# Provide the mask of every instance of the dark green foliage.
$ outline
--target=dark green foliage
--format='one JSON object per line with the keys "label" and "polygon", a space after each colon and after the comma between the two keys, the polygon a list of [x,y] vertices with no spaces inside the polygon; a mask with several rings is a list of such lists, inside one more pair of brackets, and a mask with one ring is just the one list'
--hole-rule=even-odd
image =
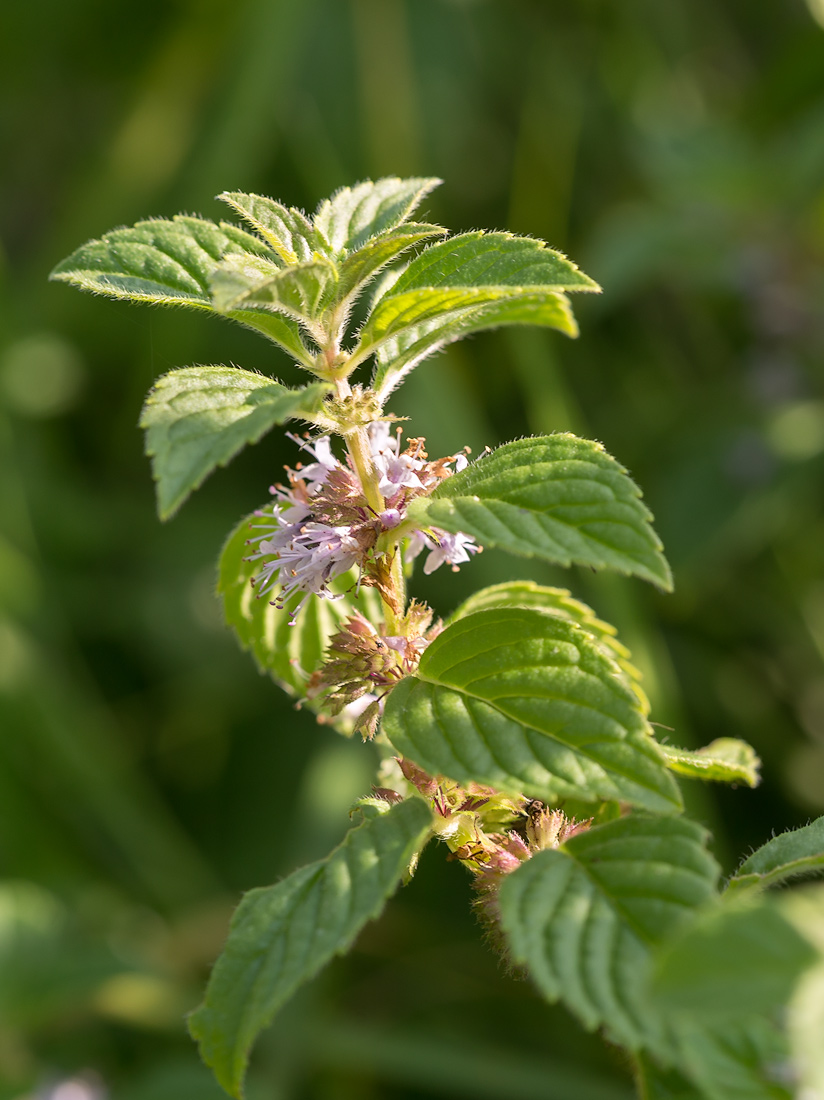
{"label": "dark green foliage", "polygon": [[[257,504],[295,448],[272,441],[213,477],[173,525],[154,530],[146,466],[133,425],[144,392],[160,374],[181,363],[233,363],[299,385],[300,331],[282,316],[251,310],[236,314],[291,349],[285,353],[211,317],[103,303],[43,282],[57,258],[109,227],[183,209],[217,219],[226,214],[210,197],[228,185],[279,196],[306,209],[344,182],[390,172],[439,174],[449,181],[415,217],[464,229],[488,224],[544,238],[578,260],[607,290],[578,308],[585,338],[575,343],[518,328],[473,338],[411,377],[396,406],[428,432],[432,453],[562,430],[601,440],[643,487],[676,574],[676,595],[664,599],[632,581],[557,572],[537,561],[515,561],[520,577],[570,588],[618,626],[644,673],[659,737],[693,749],[729,736],[751,740],[765,764],[757,792],[683,785],[728,874],[746,851],[824,811],[820,695],[822,638],[821,545],[820,197],[824,35],[803,2],[770,6],[697,0],[612,6],[377,1],[113,8],[45,1],[8,7],[0,17],[4,114],[0,392],[0,724],[0,834],[5,875],[38,883],[90,917],[94,938],[150,962],[192,1006],[229,920],[226,895],[276,878],[331,847],[324,798],[350,790],[352,756],[282,700],[220,629],[210,561],[228,529]],[[355,955],[281,1018],[253,1066],[249,1094],[432,1096],[629,1097],[629,1073],[598,1044],[494,968],[462,908],[461,873],[432,859],[394,904],[377,945]],[[132,1014],[115,1017],[99,1001],[54,1012],[47,1027],[18,1030],[3,1086],[12,1097],[35,1090],[42,1080],[95,1067],[123,1100],[212,1095],[179,1022],[166,1025],[134,986],[120,1000]],[[706,1090],[716,1097],[782,1095],[781,1082],[758,1070],[753,1039],[690,1042],[690,1058],[704,1050]],[[510,579],[514,560],[491,551],[458,576],[421,579],[420,588],[445,616],[476,586]],[[300,855],[282,854],[273,839],[291,814]]]}

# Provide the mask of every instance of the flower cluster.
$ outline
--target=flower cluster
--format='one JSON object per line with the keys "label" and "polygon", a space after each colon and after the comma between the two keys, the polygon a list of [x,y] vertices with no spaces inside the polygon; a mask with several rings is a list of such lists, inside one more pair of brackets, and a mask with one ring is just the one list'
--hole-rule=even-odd
{"label": "flower cluster", "polygon": [[[275,500],[270,510],[259,511],[253,528],[259,533],[248,541],[257,547],[247,560],[261,560],[260,571],[253,580],[260,598],[279,588],[273,603],[282,608],[298,592],[304,596],[290,608],[292,622],[311,593],[332,600],[340,597],[329,588],[331,582],[357,564],[361,571],[361,583],[382,585],[385,566],[373,551],[380,535],[399,526],[405,518],[407,505],[412,498],[429,494],[444,479],[468,464],[464,453],[429,462],[421,439],[412,439],[401,452],[400,432],[392,433],[389,422],[381,421],[369,424],[368,435],[372,463],[385,508],[378,514],[370,507],[351,463],[343,464],[333,455],[329,437],[297,442],[315,461],[287,471],[289,484],[270,487]],[[480,549],[469,536],[432,529],[411,531],[406,555],[411,559],[425,548],[430,550],[423,572],[430,573],[444,562],[456,567]]]}
{"label": "flower cluster", "polygon": [[307,686],[307,698],[322,704],[325,711],[333,717],[342,713],[354,721],[353,732],[360,732],[365,739],[370,739],[375,735],[387,693],[403,678],[413,673],[425,648],[442,628],[440,621],[431,627],[432,611],[424,605],[413,601],[398,627],[399,633],[392,635],[382,633],[357,611],[330,640],[326,662],[311,677]]}
{"label": "flower cluster", "polygon": [[441,776],[431,776],[409,760],[399,759],[398,765],[403,776],[429,803],[440,822],[435,831],[451,850],[451,858],[460,861],[473,872],[483,905],[493,911],[497,888],[504,877],[538,852],[548,848],[557,848],[568,839],[590,827],[592,819],[577,821],[557,808],[551,808],[538,801],[504,795],[491,788],[472,783],[463,787]]}

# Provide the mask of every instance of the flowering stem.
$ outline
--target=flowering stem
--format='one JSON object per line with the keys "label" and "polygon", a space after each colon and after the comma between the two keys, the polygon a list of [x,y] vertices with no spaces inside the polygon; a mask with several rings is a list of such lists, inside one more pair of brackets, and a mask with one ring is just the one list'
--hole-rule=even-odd
{"label": "flowering stem", "polygon": [[[366,429],[362,426],[348,428],[341,426],[339,430],[346,443],[347,449],[369,507],[378,515],[385,510],[385,502],[379,487]],[[395,544],[391,566],[390,588],[395,599],[390,602],[381,595],[387,632],[391,635],[399,632],[399,621],[405,609],[405,580],[400,546]],[[338,399],[351,396],[351,389],[346,378],[338,376],[335,380]]]}
{"label": "flowering stem", "polygon": [[362,426],[343,432],[348,450],[362,487],[367,502],[376,514],[383,512],[385,505],[383,497],[378,487],[378,482],[372,461],[366,430]]}

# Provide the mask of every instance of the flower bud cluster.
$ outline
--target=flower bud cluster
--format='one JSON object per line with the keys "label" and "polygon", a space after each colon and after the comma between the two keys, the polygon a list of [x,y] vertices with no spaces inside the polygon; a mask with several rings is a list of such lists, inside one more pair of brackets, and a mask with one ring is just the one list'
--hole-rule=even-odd
{"label": "flower bud cluster", "polygon": [[[330,591],[330,582],[356,565],[361,569],[361,583],[377,585],[383,592],[386,582],[387,565],[374,550],[379,537],[404,522],[408,501],[431,492],[442,480],[468,464],[464,453],[429,462],[421,439],[412,439],[401,452],[400,431],[393,434],[388,421],[371,422],[367,430],[373,470],[385,508],[378,514],[370,506],[350,460],[344,465],[333,455],[328,435],[309,441],[296,440],[315,460],[308,465],[287,470],[289,486],[277,485],[269,489],[275,499],[271,508],[259,511],[253,529],[258,533],[248,542],[256,548],[247,560],[261,562],[260,571],[253,580],[259,598],[280,589],[272,602],[280,608],[299,592],[305,595],[291,611],[292,621],[311,594],[334,600],[340,596]],[[455,567],[481,548],[468,535],[447,533],[434,528],[412,531],[407,556],[414,557],[427,547],[430,551],[423,569],[428,574],[445,562]]]}
{"label": "flower bud cluster", "polygon": [[503,795],[491,788],[472,783],[464,787],[441,776],[431,776],[410,761],[401,758],[398,762],[405,779],[427,799],[440,822],[435,831],[451,848],[451,857],[464,863],[475,874],[475,884],[485,900],[493,900],[502,879],[539,851],[558,847],[573,836],[589,828],[593,819],[578,821],[565,815],[561,809],[550,808],[538,801]]}
{"label": "flower bud cluster", "polygon": [[324,712],[335,716],[345,711],[348,718],[354,719],[354,732],[360,732],[365,739],[370,739],[375,735],[387,693],[403,678],[414,672],[424,649],[442,628],[440,622],[431,627],[432,611],[414,600],[399,625],[399,633],[394,635],[382,633],[357,611],[330,640],[326,662],[311,676],[307,689],[307,699],[322,702]]}

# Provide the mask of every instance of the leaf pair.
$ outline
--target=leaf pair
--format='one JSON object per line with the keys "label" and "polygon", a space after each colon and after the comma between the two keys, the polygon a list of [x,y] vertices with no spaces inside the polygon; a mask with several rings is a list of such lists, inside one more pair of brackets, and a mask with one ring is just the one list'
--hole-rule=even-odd
{"label": "leaf pair", "polygon": [[[319,349],[339,348],[354,300],[382,269],[413,246],[447,233],[442,227],[407,220],[440,180],[428,178],[400,179],[393,177],[342,189],[321,204],[313,217],[262,196],[231,191],[219,196],[246,220],[254,234],[230,224],[185,216],[141,222],[86,243],[55,268],[51,277],[110,297],[217,312],[259,331],[284,349],[299,365],[328,380],[330,365]],[[375,380],[380,405],[414,365],[449,342],[479,330],[512,323],[544,324],[574,335],[577,331],[564,292],[599,289],[575,265],[540,242],[506,233],[465,234],[426,248],[395,280],[387,279],[351,352],[338,351],[334,368],[343,378],[373,354],[377,361]],[[334,429],[337,425],[323,418],[322,399],[330,390],[287,391],[278,383],[226,367],[189,367],[162,377],[149,397],[142,420],[156,480],[161,518],[168,518],[209,473],[278,422],[297,417]]]}
{"label": "leaf pair", "polygon": [[[344,277],[348,296],[413,243],[446,232],[437,226],[418,227],[398,236],[394,231],[438,181],[425,179],[401,180],[392,178],[341,191],[321,205],[313,223],[304,213],[261,196],[230,192],[220,196],[247,220],[259,237],[229,223],[179,215],[170,220],[154,219],[113,231],[78,248],[55,268],[51,277],[110,297],[219,312],[268,336],[304,367],[314,369],[314,354],[305,344],[300,331],[314,322]],[[348,252],[366,245],[375,234],[389,235],[378,258],[372,246],[369,260],[362,256],[355,274]]]}

